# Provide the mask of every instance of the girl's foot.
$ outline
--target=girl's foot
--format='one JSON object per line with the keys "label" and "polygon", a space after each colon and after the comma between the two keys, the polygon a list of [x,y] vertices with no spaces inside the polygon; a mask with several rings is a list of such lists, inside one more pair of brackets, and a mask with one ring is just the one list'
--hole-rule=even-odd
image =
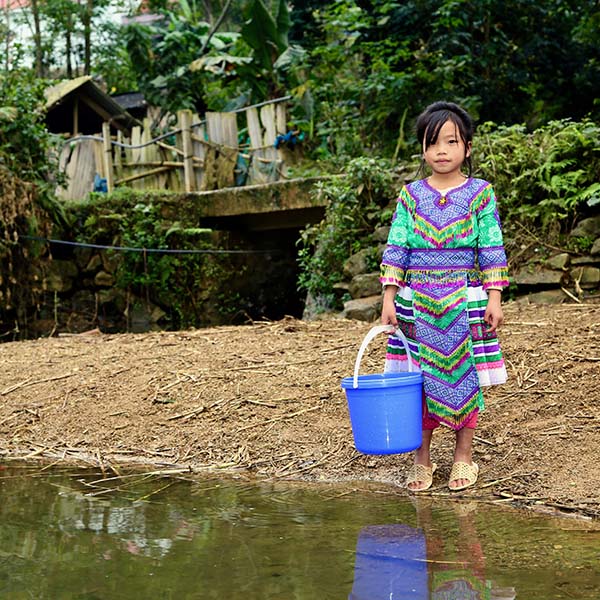
{"label": "girl's foot", "polygon": [[428,490],[431,486],[433,476],[438,466],[434,463],[429,466],[415,463],[412,468],[407,479],[406,486],[410,491],[417,492]]}
{"label": "girl's foot", "polygon": [[479,468],[476,463],[455,462],[452,468],[448,484],[449,489],[452,491],[459,491],[467,488],[475,484],[478,478]]}

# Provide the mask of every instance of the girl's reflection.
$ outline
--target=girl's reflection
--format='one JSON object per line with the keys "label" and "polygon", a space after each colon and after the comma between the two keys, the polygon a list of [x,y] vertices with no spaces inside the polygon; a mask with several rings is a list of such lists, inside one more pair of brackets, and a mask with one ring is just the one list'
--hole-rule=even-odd
{"label": "girl's reflection", "polygon": [[473,512],[475,505],[456,503],[452,510],[456,520],[456,528],[451,528],[445,518],[442,527],[436,526],[431,508],[431,500],[424,498],[414,498],[418,528],[402,524],[365,526],[360,532],[357,543],[353,588],[348,600],[513,600],[517,597],[514,588],[498,588],[485,578],[485,564],[483,551],[474,525]]}

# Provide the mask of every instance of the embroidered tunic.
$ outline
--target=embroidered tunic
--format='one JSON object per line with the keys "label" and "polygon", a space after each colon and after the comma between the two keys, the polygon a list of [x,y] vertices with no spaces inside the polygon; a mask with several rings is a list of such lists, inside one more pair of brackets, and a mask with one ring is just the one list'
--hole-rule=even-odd
{"label": "embroidered tunic", "polygon": [[496,334],[486,332],[487,326],[483,319],[487,303],[487,288],[502,289],[508,285],[508,271],[495,195],[491,184],[481,179],[469,178],[462,185],[443,194],[431,187],[425,179],[408,184],[401,190],[381,266],[381,283],[400,287],[395,299],[398,322],[409,343],[410,358],[406,354],[400,341],[392,335],[388,340],[385,372],[407,371],[407,360],[411,360],[423,373],[425,399],[430,417],[457,430],[475,412],[484,408],[481,386],[503,383],[506,379],[506,370]]}

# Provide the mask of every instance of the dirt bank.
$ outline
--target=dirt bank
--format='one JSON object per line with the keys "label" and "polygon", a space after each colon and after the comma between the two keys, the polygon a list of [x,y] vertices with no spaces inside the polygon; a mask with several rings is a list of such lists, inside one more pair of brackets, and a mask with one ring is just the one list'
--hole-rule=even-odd
{"label": "dirt bank", "polygon": [[[366,480],[380,482],[404,495],[402,487],[410,456],[364,456],[355,451],[340,379],[351,374],[359,343],[371,325],[360,322],[333,320],[308,323],[290,319],[277,322],[180,332],[116,335],[94,333],[0,344],[0,453],[7,459],[21,456],[93,463],[109,470],[130,462],[203,471],[244,471],[257,476],[312,480]],[[482,467],[478,485],[462,495],[504,503],[565,510],[600,517],[600,305],[535,306],[512,303],[505,305],[507,321],[500,336],[509,368],[510,383],[489,390],[477,434],[474,457]],[[451,464],[452,434],[443,430],[434,437],[435,458],[439,466],[431,495],[450,495],[445,485]],[[384,337],[370,345],[362,372],[382,371]]]}

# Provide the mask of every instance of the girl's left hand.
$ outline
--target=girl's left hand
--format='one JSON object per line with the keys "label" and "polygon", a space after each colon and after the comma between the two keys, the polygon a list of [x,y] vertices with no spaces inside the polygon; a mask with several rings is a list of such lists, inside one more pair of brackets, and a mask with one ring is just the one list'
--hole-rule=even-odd
{"label": "girl's left hand", "polygon": [[488,301],[484,317],[484,321],[489,327],[485,330],[489,333],[493,333],[502,325],[504,318],[501,303],[501,294],[500,290],[492,290],[488,290]]}

